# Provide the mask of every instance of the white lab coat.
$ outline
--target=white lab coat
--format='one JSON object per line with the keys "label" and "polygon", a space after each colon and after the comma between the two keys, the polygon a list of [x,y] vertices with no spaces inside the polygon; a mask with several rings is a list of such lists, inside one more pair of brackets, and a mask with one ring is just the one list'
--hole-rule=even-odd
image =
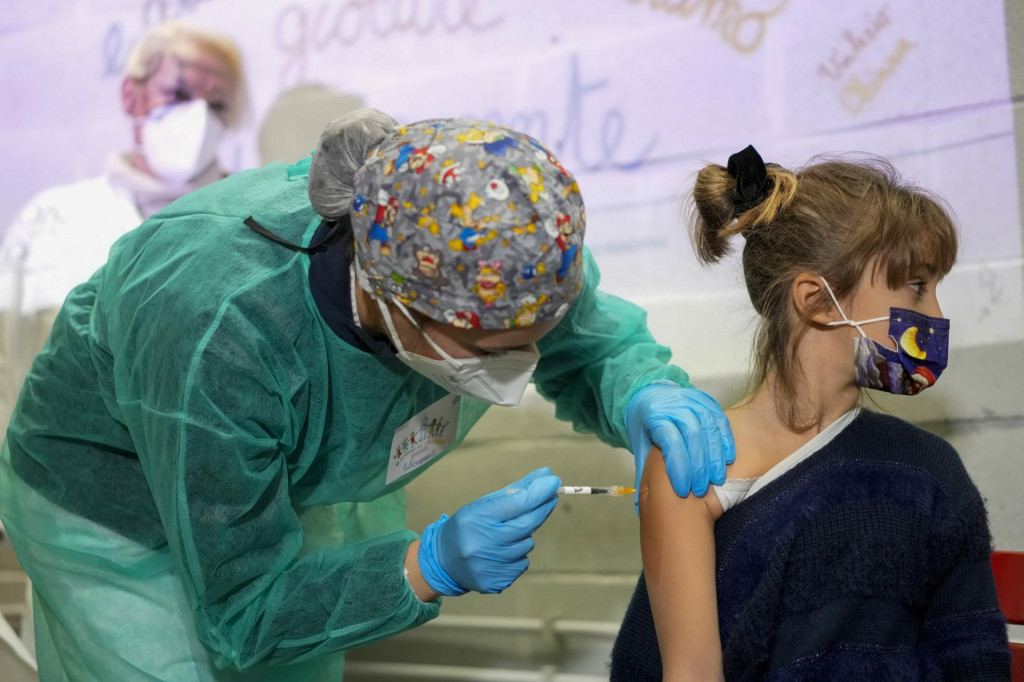
{"label": "white lab coat", "polygon": [[224,171],[215,163],[186,184],[172,186],[133,167],[129,154],[115,153],[108,159],[106,171],[98,177],[44,190],[30,200],[0,241],[0,266],[8,268],[19,262],[21,281],[18,308],[22,315],[34,315],[42,311],[54,311],[60,308],[71,289],[89,279],[106,261],[109,250],[117,239],[140,224],[143,220],[181,196],[223,178]]}
{"label": "white lab coat", "polygon": [[6,264],[20,263],[21,285],[20,313],[24,315],[59,308],[72,288],[85,281],[106,262],[109,249],[118,238],[140,224],[143,218],[135,204],[133,196],[125,186],[114,181],[108,172],[98,177],[44,190],[30,200],[7,231],[1,247]]}
{"label": "white lab coat", "polygon": [[119,237],[139,225],[142,219],[131,192],[108,172],[98,177],[41,191],[29,201],[3,235],[0,244],[0,435],[4,432],[22,383],[34,357],[41,349],[49,333],[54,317],[70,291],[79,284],[88,280],[95,271],[106,262],[109,249]]}

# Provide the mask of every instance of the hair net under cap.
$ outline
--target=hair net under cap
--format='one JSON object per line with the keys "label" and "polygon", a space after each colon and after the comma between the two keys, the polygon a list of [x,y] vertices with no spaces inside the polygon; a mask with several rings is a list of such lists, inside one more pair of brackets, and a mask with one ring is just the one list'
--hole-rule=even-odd
{"label": "hair net under cap", "polygon": [[541,143],[526,135],[495,124],[462,119],[436,119],[403,126],[371,152],[356,176],[352,218],[360,286],[378,297],[392,297],[435,320],[466,327],[492,329],[527,326],[563,315],[582,289],[582,244],[585,227],[585,208],[575,179]]}
{"label": "hair net under cap", "polygon": [[398,127],[397,121],[380,111],[368,107],[351,111],[329,123],[322,131],[310,168],[308,182],[308,193],[314,209],[321,215],[330,219],[338,219],[349,212],[353,203],[355,174],[366,159],[371,149],[390,137]]}

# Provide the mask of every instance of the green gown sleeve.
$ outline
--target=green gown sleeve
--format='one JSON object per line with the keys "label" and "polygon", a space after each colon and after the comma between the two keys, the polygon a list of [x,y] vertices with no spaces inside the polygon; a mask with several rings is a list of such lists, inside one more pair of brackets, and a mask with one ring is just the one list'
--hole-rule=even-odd
{"label": "green gown sleeve", "polygon": [[631,397],[640,389],[655,381],[667,380],[685,387],[692,387],[684,370],[669,364],[671,350],[656,343],[646,326],[646,312],[638,306],[598,290],[600,273],[589,251],[584,248],[584,286],[580,295],[558,326],[538,342],[541,358],[533,378],[541,395],[555,403],[557,418],[572,422],[577,431],[596,434],[601,440],[615,447],[628,447],[628,436],[625,426],[625,409]]}
{"label": "green gown sleeve", "polygon": [[[214,652],[217,664],[245,670],[264,663],[289,663],[371,642],[425,622],[438,614],[439,604],[419,602],[403,574],[404,556],[416,534],[405,530],[320,550],[303,550],[303,531],[289,496],[289,454],[309,438],[304,429],[309,405],[306,376],[284,330],[275,331],[270,318],[255,322],[251,311],[243,314],[228,300],[195,336],[199,343],[181,344],[176,325],[161,325],[168,315],[185,314],[185,310],[163,310],[150,316],[143,306],[134,325],[133,352],[120,352],[116,376],[119,402],[155,497],[166,535],[192,603],[199,638]],[[197,325],[203,326],[204,316],[196,314]]]}

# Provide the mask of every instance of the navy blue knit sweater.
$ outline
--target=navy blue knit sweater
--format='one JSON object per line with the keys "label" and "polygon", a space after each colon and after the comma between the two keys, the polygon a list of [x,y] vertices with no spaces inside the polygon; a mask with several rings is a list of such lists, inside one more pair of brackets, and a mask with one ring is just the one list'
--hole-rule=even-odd
{"label": "navy blue knit sweater", "polygon": [[[990,561],[991,542],[983,502],[954,449],[945,440],[896,418],[864,411],[828,445],[725,514],[716,524],[717,582],[720,627],[726,680],[977,680],[1009,680],[1009,652],[1004,619],[998,607]],[[661,661],[645,583],[642,574],[611,655],[612,681],[662,680]]]}

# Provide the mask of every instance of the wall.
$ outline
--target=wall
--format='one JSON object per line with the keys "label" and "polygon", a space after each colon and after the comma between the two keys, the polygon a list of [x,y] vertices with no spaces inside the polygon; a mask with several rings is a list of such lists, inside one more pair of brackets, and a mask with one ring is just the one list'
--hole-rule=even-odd
{"label": "wall", "polygon": [[[119,75],[132,45],[151,25],[179,18],[222,29],[238,41],[247,68],[251,115],[222,148],[222,160],[232,170],[259,164],[257,141],[269,126],[286,135],[274,105],[315,82],[335,92],[334,106],[375,105],[403,121],[457,115],[497,120],[528,131],[546,143],[577,176],[588,205],[587,241],[602,264],[607,290],[632,298],[703,296],[739,288],[735,268],[699,269],[678,224],[678,206],[692,173],[708,160],[720,162],[750,142],[769,160],[796,167],[814,154],[857,150],[886,155],[909,176],[946,196],[966,226],[962,263],[989,267],[988,276],[1001,286],[1019,289],[1019,274],[994,265],[1022,257],[1016,198],[1018,188],[1004,16],[1001,4],[916,0],[910,2],[822,3],[811,0],[579,0],[503,2],[499,0],[261,0],[238,12],[237,0],[44,0],[12,4],[0,17],[0,89],[13,94],[0,109],[0,143],[11,162],[0,169],[0,232],[33,192],[102,172],[109,153],[127,146],[129,127],[119,107]],[[296,156],[308,153],[316,132],[306,144],[297,144]]]}

